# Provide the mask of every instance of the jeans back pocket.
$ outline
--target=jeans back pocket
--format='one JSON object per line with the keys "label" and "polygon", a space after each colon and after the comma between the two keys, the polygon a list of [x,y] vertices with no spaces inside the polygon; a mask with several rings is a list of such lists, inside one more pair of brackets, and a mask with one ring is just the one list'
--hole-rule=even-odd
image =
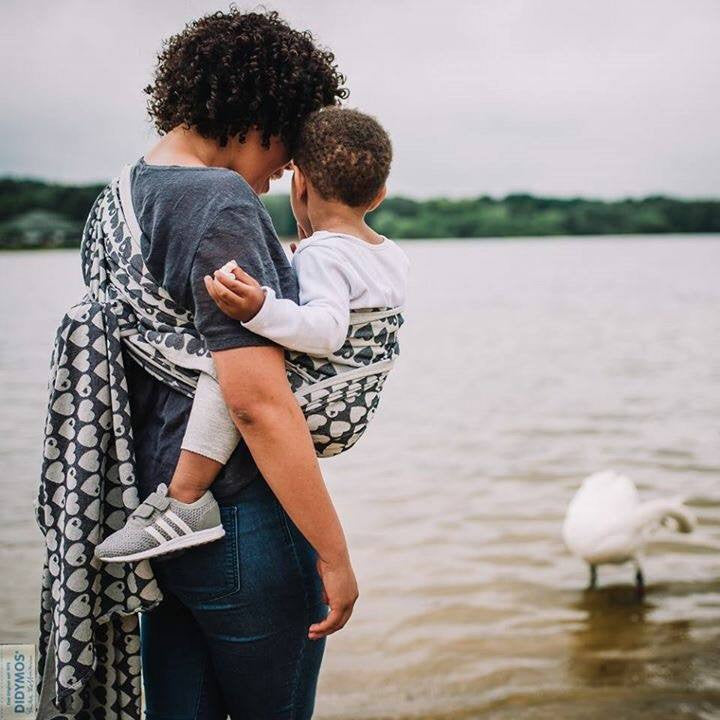
{"label": "jeans back pocket", "polygon": [[220,508],[222,524],[226,534],[218,540],[188,549],[179,554],[153,560],[152,565],[161,587],[169,591],[188,604],[209,602],[237,592],[240,588],[240,577],[237,518],[237,509],[234,505]]}

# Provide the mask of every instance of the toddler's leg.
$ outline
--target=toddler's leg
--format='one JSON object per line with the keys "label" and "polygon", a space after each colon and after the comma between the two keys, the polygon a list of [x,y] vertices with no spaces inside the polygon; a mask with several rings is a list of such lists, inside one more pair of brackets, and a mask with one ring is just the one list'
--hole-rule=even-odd
{"label": "toddler's leg", "polygon": [[168,490],[169,495],[183,502],[194,502],[208,489],[237,446],[240,437],[230,417],[218,384],[212,377],[203,373],[200,376],[186,432],[183,439],[180,457]]}
{"label": "toddler's leg", "polygon": [[209,375],[201,374],[179,460],[167,492],[162,488],[150,495],[131,515],[124,527],[108,536],[95,549],[96,558],[106,562],[128,562],[154,557],[219,539],[225,534],[218,505],[209,488],[215,478],[238,444],[239,436],[230,418],[218,385]]}
{"label": "toddler's leg", "polygon": [[201,497],[210,486],[222,468],[223,464],[197,453],[185,449],[181,449],[177,465],[168,488],[168,495],[182,502],[191,503]]}

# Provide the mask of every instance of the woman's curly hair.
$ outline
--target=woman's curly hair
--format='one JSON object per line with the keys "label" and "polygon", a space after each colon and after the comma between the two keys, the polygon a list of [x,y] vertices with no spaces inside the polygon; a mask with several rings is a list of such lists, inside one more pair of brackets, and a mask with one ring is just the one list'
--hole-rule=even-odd
{"label": "woman's curly hair", "polygon": [[163,134],[180,125],[194,128],[204,137],[214,139],[223,147],[231,136],[243,140],[250,129],[257,127],[262,131],[262,142],[267,148],[271,136],[279,135],[288,148],[292,148],[303,121],[310,113],[322,107],[337,104],[350,93],[343,86],[346,78],[338,71],[333,53],[317,47],[310,32],[300,32],[290,28],[275,11],[243,13],[232,6],[228,12],[217,12],[196,20],[165,42],[159,55],[153,83],[144,89],[149,96],[148,111],[158,131]]}

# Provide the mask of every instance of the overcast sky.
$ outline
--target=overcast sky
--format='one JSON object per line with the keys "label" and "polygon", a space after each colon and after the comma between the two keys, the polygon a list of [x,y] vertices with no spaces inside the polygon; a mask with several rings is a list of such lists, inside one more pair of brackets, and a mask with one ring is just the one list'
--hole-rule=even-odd
{"label": "overcast sky", "polygon": [[[720,0],[283,0],[264,4],[281,12],[296,28],[309,29],[336,54],[351,91],[348,104],[376,115],[392,134],[396,154],[389,191],[414,196],[500,194],[517,191],[559,195],[577,194],[608,197],[662,193],[690,196],[720,196]],[[228,5],[197,0],[34,0],[1,0],[0,173],[77,182],[107,179],[151,144],[155,134],[146,117],[142,87],[148,83],[160,41],[197,16]],[[238,7],[252,9],[255,4],[238,2]]]}

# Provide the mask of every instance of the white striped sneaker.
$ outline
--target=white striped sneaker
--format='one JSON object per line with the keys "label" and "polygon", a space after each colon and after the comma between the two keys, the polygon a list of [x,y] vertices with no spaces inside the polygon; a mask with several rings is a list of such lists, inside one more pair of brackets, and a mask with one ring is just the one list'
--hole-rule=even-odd
{"label": "white striped sneaker", "polygon": [[166,495],[166,486],[162,485],[153,493],[130,515],[124,527],[108,536],[95,549],[95,557],[104,562],[128,562],[151,558],[216,540],[224,536],[225,532],[222,526],[219,508],[211,492],[207,491],[200,499],[188,505]]}

